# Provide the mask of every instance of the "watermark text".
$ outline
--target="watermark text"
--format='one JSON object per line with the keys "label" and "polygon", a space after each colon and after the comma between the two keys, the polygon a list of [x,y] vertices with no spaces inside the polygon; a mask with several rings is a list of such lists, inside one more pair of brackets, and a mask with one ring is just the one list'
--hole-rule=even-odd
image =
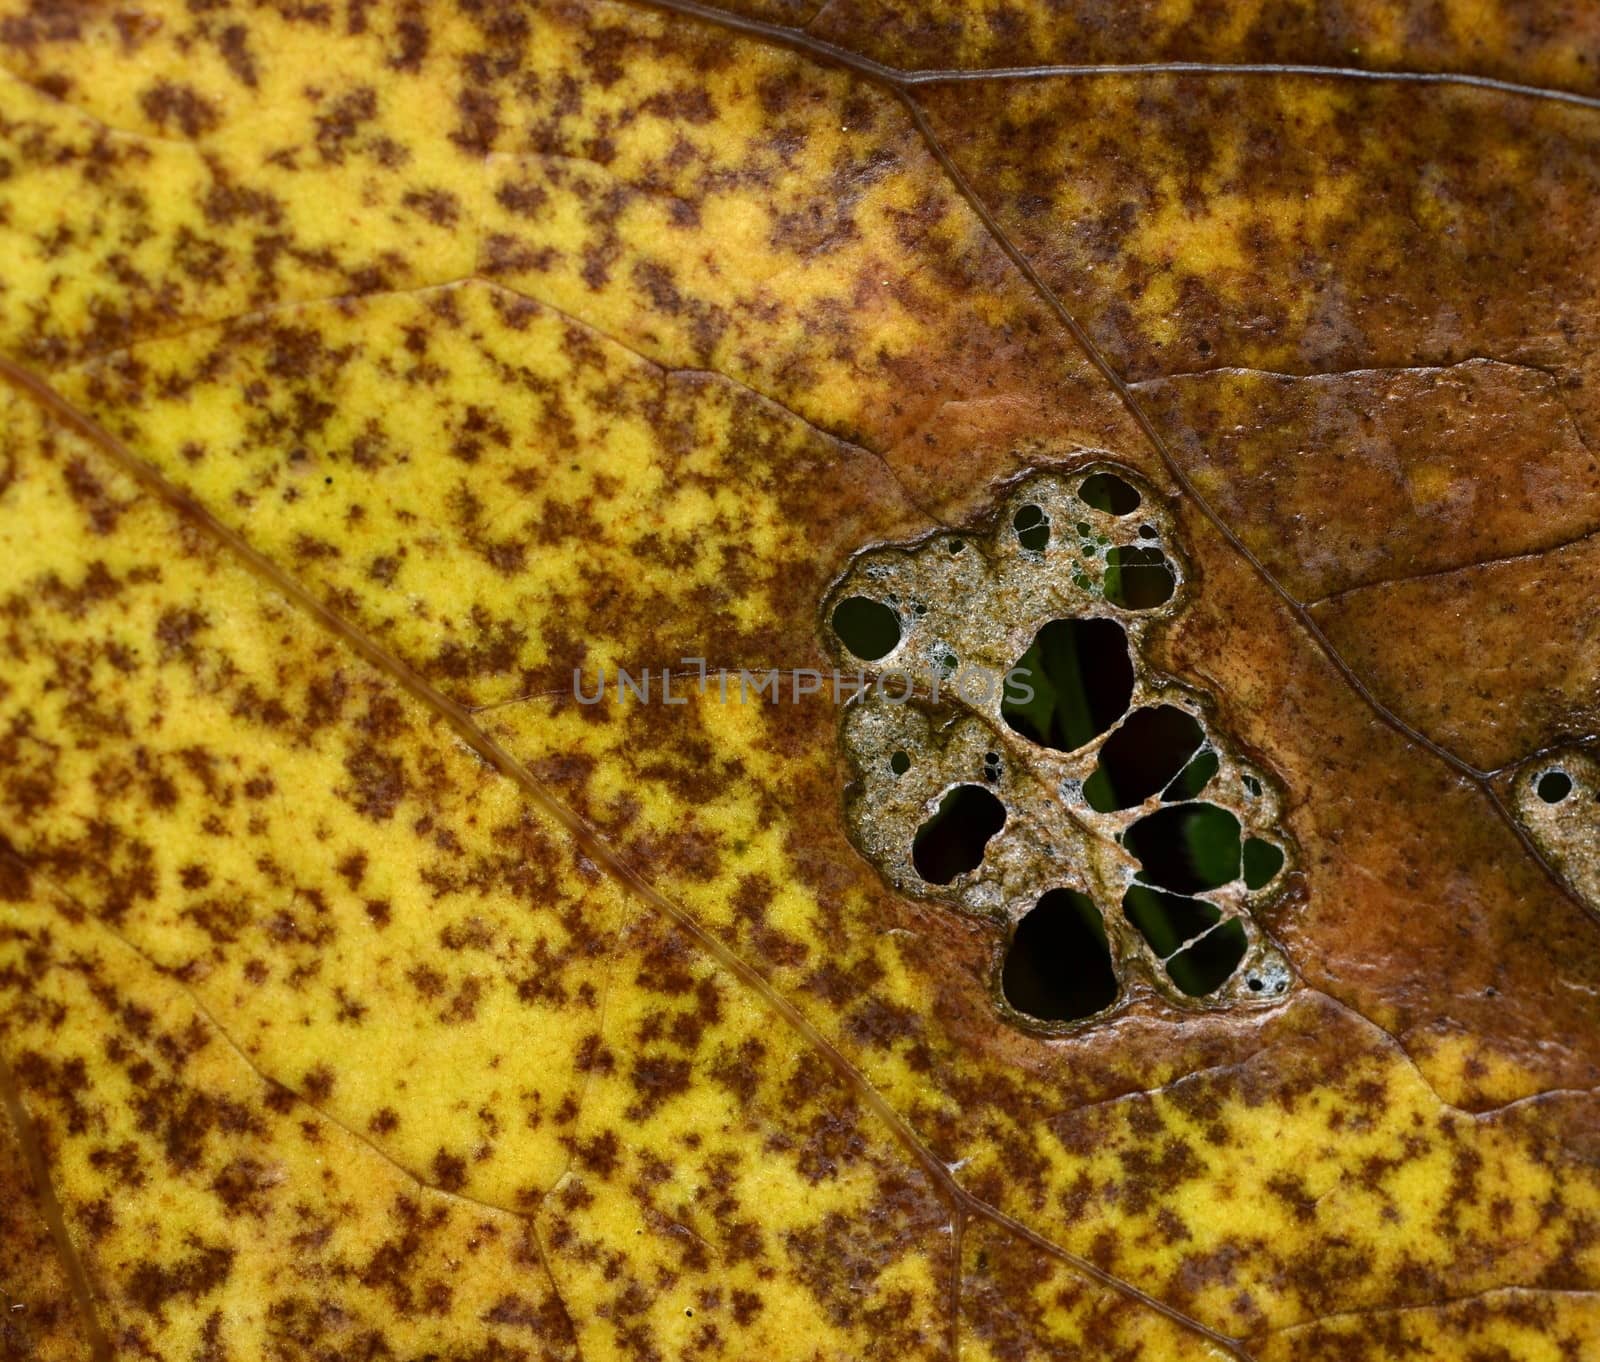
{"label": "watermark text", "polygon": [[572,673],[572,695],[582,705],[597,705],[606,701],[673,706],[688,704],[690,696],[714,694],[721,703],[796,704],[813,697],[830,699],[835,706],[871,692],[891,704],[905,704],[916,698],[936,703],[953,698],[978,709],[1000,700],[1009,705],[1026,705],[1036,697],[1029,668],[1015,667],[1005,673],[971,663],[947,672],[932,668],[919,673],[895,667],[877,673],[826,671],[811,668],[709,669],[704,658],[680,658],[682,670],[618,667],[609,674],[603,666],[590,676],[578,667]]}

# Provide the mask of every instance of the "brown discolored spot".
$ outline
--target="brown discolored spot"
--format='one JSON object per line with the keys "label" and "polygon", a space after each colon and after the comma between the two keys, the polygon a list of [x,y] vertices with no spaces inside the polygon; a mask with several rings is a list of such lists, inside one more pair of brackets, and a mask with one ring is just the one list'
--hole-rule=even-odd
{"label": "brown discolored spot", "polygon": [[187,84],[160,79],[139,98],[145,115],[164,130],[174,128],[188,138],[197,138],[216,129],[222,119],[213,103]]}
{"label": "brown discolored spot", "polygon": [[128,1280],[127,1293],[129,1300],[144,1313],[159,1317],[170,1302],[181,1297],[194,1302],[220,1289],[230,1277],[235,1256],[235,1250],[192,1241],[187,1256],[168,1266],[150,1262],[141,1262],[135,1266]]}
{"label": "brown discolored spot", "polygon": [[301,1087],[308,1099],[315,1103],[324,1103],[331,1097],[335,1083],[335,1075],[329,1067],[321,1065],[307,1072],[302,1078]]}
{"label": "brown discolored spot", "polygon": [[363,744],[345,757],[344,768],[354,782],[354,788],[347,796],[357,811],[374,822],[382,822],[392,818],[408,788],[403,760],[368,744]]}

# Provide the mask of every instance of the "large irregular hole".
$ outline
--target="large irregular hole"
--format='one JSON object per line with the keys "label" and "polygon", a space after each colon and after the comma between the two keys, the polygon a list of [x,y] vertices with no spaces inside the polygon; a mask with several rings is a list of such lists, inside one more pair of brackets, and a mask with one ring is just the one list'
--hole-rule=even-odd
{"label": "large irregular hole", "polygon": [[1242,854],[1242,872],[1247,888],[1257,890],[1266,886],[1277,874],[1284,864],[1285,858],[1283,851],[1273,843],[1257,837],[1251,837],[1245,841]]}
{"label": "large irregular hole", "polygon": [[1565,800],[1571,792],[1573,785],[1571,778],[1562,770],[1549,770],[1539,777],[1536,787],[1537,794],[1542,801],[1548,804],[1558,804]]}
{"label": "large irregular hole", "polygon": [[1220,768],[1220,758],[1214,750],[1206,749],[1197,755],[1162,793],[1162,800],[1167,803],[1196,798],[1215,776]]}
{"label": "large irregular hole", "polygon": [[1142,934],[1157,956],[1163,959],[1173,954],[1187,942],[1199,936],[1220,919],[1220,909],[1205,901],[1172,894],[1135,884],[1126,891],[1123,901],[1124,914]]}
{"label": "large irregular hole", "polygon": [[953,788],[944,795],[936,812],[919,827],[913,839],[912,860],[917,873],[927,882],[944,886],[982,862],[988,841],[1006,824],[1006,809],[997,797],[980,785],[964,784]]}
{"label": "large irregular hole", "polygon": [[1013,527],[1016,532],[1019,544],[1024,548],[1033,551],[1042,551],[1048,546],[1050,538],[1050,526],[1048,518],[1040,506],[1028,504],[1020,508],[1013,517]]}
{"label": "large irregular hole", "polygon": [[1001,708],[1002,716],[1014,731],[1041,745],[1064,751],[1079,749],[1111,727],[1126,711],[1133,692],[1134,673],[1124,629],[1115,620],[1095,619],[1055,619],[1045,624],[1017,664],[1018,679],[1032,689],[1032,699],[1015,703],[1011,697],[1021,692],[1008,683]]}
{"label": "large irregular hole", "polygon": [[832,622],[835,633],[853,655],[867,661],[875,661],[885,656],[898,645],[901,635],[899,618],[889,606],[864,596],[853,596],[840,601],[833,613]]}
{"label": "large irregular hole", "polygon": [[1176,578],[1160,548],[1135,546],[1115,546],[1107,550],[1103,590],[1106,599],[1123,608],[1135,610],[1150,609],[1169,601],[1175,592]]}
{"label": "large irregular hole", "polygon": [[1124,835],[1124,845],[1142,864],[1142,878],[1158,886],[1184,894],[1217,888],[1238,878],[1241,870],[1241,826],[1233,813],[1208,803],[1187,803],[1164,807],[1137,820]]}
{"label": "large irregular hole", "polygon": [[1101,472],[1089,475],[1080,486],[1079,496],[1087,504],[1100,511],[1121,517],[1129,515],[1141,505],[1141,496],[1137,490],[1121,478],[1109,473]]}
{"label": "large irregular hole", "polygon": [[1159,792],[1177,777],[1204,740],[1204,731],[1192,715],[1173,705],[1135,709],[1106,741],[1100,752],[1096,770],[1084,784],[1084,796],[1096,811],[1109,812],[1133,807]]}
{"label": "large irregular hole", "polygon": [[1089,896],[1069,889],[1055,889],[1046,893],[1017,925],[1002,968],[1002,990],[1010,1005],[1025,1015],[1047,1022],[1085,1018],[1109,1006],[1116,999],[1117,987],[1102,917]]}
{"label": "large irregular hole", "polygon": [[1238,967],[1248,948],[1248,937],[1239,919],[1231,919],[1216,928],[1166,963],[1169,976],[1186,995],[1196,997],[1210,994],[1222,986]]}

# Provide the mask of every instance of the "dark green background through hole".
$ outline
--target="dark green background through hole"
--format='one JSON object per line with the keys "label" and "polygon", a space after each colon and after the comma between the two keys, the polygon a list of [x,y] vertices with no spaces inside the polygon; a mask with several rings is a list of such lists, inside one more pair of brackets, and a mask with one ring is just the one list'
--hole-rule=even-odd
{"label": "dark green background through hole", "polygon": [[1096,1013],[1116,1001],[1117,987],[1102,917],[1088,895],[1060,887],[1045,893],[1016,927],[1002,967],[1002,990],[1008,1002],[1019,1012],[1042,1021],[1076,1020]]}
{"label": "dark green background through hole", "polygon": [[1043,746],[1066,751],[1082,747],[1113,725],[1126,711],[1134,686],[1134,673],[1123,626],[1109,619],[1052,619],[1041,628],[1015,667],[1020,679],[1033,689],[1033,697],[1025,703],[1013,703],[1014,686],[1007,685],[1001,707],[1002,717],[1014,731]]}

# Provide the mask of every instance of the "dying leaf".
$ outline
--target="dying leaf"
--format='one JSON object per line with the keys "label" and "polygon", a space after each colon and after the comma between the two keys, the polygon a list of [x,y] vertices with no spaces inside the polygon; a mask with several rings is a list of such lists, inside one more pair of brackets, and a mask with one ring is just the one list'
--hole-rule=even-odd
{"label": "dying leaf", "polygon": [[150,4],[0,3],[0,1098],[0,1341],[17,1358],[915,1358],[1572,1359],[1600,1351],[1600,909],[1594,430],[1600,131],[1591,16],[1513,4],[1270,6],[816,3]]}

